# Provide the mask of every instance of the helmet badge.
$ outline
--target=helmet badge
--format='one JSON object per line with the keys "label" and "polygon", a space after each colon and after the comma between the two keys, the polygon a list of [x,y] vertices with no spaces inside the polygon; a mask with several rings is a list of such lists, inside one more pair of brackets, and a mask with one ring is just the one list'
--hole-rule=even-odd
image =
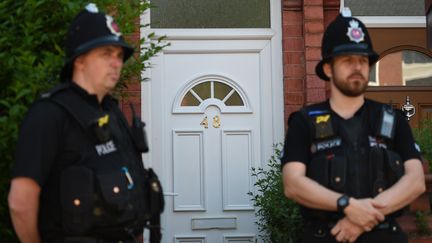
{"label": "helmet badge", "polygon": [[111,33],[117,36],[121,36],[123,34],[121,34],[119,26],[115,23],[112,17],[108,15],[105,16],[106,20],[106,24]]}
{"label": "helmet badge", "polygon": [[364,37],[365,35],[361,27],[359,27],[359,22],[353,19],[349,22],[350,26],[348,29],[347,33],[346,33],[350,40],[357,43],[364,41]]}

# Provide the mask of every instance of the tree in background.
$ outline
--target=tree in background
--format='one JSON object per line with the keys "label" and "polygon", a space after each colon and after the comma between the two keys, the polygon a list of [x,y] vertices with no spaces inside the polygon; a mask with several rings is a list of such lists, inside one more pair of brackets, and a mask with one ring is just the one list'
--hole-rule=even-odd
{"label": "tree in background", "polygon": [[[10,183],[10,171],[13,160],[18,134],[19,124],[33,101],[37,98],[38,94],[50,88],[59,82],[59,74],[64,62],[64,56],[63,45],[66,32],[72,19],[89,2],[82,0],[1,0],[0,5],[0,65],[1,69],[0,74],[0,236],[1,242],[18,242],[11,224],[7,203],[7,199]],[[167,45],[162,42],[163,38],[153,39],[154,34],[139,38],[133,36],[140,32],[139,15],[151,6],[148,0],[95,0],[94,2],[102,10],[114,16],[128,42],[137,50],[137,55],[129,59],[123,70],[122,78],[119,83],[119,94],[129,83],[142,81],[140,75],[143,70],[149,67],[149,59],[160,51]]]}

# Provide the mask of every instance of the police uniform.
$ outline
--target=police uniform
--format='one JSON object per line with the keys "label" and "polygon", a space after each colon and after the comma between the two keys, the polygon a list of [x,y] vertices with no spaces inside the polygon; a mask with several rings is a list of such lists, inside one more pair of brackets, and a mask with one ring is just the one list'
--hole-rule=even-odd
{"label": "police uniform", "polygon": [[[400,155],[401,161],[416,158],[420,159],[419,153],[415,147],[414,140],[409,126],[402,114],[395,112],[394,129],[394,137],[391,144],[378,144],[380,139],[376,140],[375,126],[371,126],[372,122],[379,125],[380,121],[371,122],[371,118],[380,117],[379,109],[386,105],[366,99],[364,104],[351,119],[345,120],[332,111],[328,101],[306,107],[300,112],[295,113],[290,117],[288,130],[285,140],[283,157],[281,158],[282,166],[289,161],[299,161],[305,163],[308,177],[313,177],[322,184],[329,188],[356,198],[373,197],[381,188],[374,189],[373,185],[375,171],[372,166],[375,161],[369,161],[370,148],[387,145],[392,147],[392,151],[396,151]],[[335,212],[333,213],[303,208],[302,212],[305,223],[305,233],[303,238],[304,242],[336,242],[330,233],[331,228],[344,216]],[[393,239],[387,241],[382,238],[372,238],[376,241],[371,241],[371,237],[405,237],[394,220],[397,215],[387,217],[386,222],[381,224],[371,232],[362,235],[356,242],[399,242]],[[330,115],[327,121],[319,121],[320,124],[331,123],[333,132],[328,137],[321,140],[316,139],[309,124],[318,120],[320,116],[324,119]],[[343,172],[332,171],[329,167],[320,167],[315,171],[311,171],[311,166],[322,166],[326,163],[340,161],[339,158],[347,159],[342,167]],[[312,122],[305,113],[316,113]],[[389,232],[381,235],[380,232]]]}
{"label": "police uniform", "polygon": [[[298,161],[306,164],[306,176],[314,180],[323,186],[344,195],[342,199],[351,197],[358,198],[372,198],[384,190],[392,186],[404,173],[403,161],[415,158],[420,160],[420,155],[416,147],[409,125],[401,113],[384,104],[366,99],[364,103],[351,119],[344,119],[331,109],[329,101],[304,107],[290,116],[288,123],[289,127],[285,138],[284,151],[281,159],[282,167],[287,163],[293,161]],[[317,64],[316,74],[324,80],[330,80],[323,72],[323,64],[330,61],[334,57],[340,55],[359,54],[368,56],[370,65],[374,64],[379,57],[374,51],[366,28],[358,19],[341,14],[331,23],[324,34],[322,46],[322,60]],[[302,213],[305,225],[302,242],[337,242],[330,232],[337,222],[344,217],[343,212],[330,212],[302,207]],[[372,231],[363,233],[355,242],[408,242],[405,233],[401,231],[395,219],[401,212],[397,212],[387,216],[385,221],[376,226]]]}
{"label": "police uniform", "polygon": [[[133,54],[133,50],[122,38],[117,26],[111,17],[99,11],[95,5],[89,4],[73,21],[69,29],[66,45],[66,61],[61,74],[63,83],[43,95],[31,107],[22,123],[16,151],[16,159],[11,177],[28,177],[34,179],[41,188],[38,225],[43,242],[74,242],[78,243],[105,242],[135,242],[135,237],[143,233],[144,227],[149,226],[152,218],[158,223],[158,217],[163,209],[163,199],[159,181],[153,172],[144,168],[141,158],[141,153],[146,151],[142,123],[134,121],[135,127],[130,127],[119,109],[117,100],[108,94],[99,102],[96,95],[92,95],[71,81],[73,60],[80,55],[96,47],[106,45],[117,45],[123,47],[125,61]],[[160,242],[159,225],[152,225],[152,242]]]}

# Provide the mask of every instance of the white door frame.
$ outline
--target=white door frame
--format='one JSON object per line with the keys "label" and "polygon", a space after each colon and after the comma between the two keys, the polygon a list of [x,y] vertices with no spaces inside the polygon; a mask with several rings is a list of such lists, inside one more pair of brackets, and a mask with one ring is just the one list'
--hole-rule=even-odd
{"label": "white door frame", "polygon": [[[253,29],[154,29],[145,28],[141,30],[142,35],[146,35],[150,32],[154,32],[158,36],[166,36],[166,42],[176,42],[176,48],[166,48],[161,55],[178,51],[181,52],[181,40],[190,41],[214,40],[239,42],[239,49],[244,49],[241,43],[253,40],[261,42],[266,41],[270,46],[268,53],[265,55],[271,55],[271,63],[261,63],[263,72],[261,80],[266,79],[271,83],[263,88],[267,97],[260,103],[261,111],[260,124],[262,128],[261,137],[260,160],[261,166],[266,167],[266,163],[270,158],[273,153],[273,144],[283,142],[284,134],[284,103],[283,90],[282,45],[281,0],[270,0],[270,6],[271,28]],[[151,81],[141,83],[141,117],[147,124],[146,128],[149,140],[150,152],[144,155],[145,167],[153,167],[160,176],[165,169],[162,162],[167,160],[166,156],[163,151],[163,147],[166,143],[167,133],[172,132],[163,130],[165,127],[164,114],[155,111],[162,111],[169,99],[162,99],[163,95],[153,92],[157,90],[161,91],[170,87],[162,87],[163,84]],[[163,68],[163,58],[154,58],[149,61],[154,65],[143,73],[144,77],[150,78],[155,75],[163,75],[163,72],[156,69]],[[150,15],[148,11],[142,15],[141,20],[142,24],[149,23]],[[234,51],[231,46],[226,51]],[[153,79],[163,80],[162,76]],[[190,48],[186,52],[191,53]],[[249,50],[252,52],[261,50],[256,50]],[[197,50],[201,52],[197,45]],[[271,80],[267,79],[271,76]]]}

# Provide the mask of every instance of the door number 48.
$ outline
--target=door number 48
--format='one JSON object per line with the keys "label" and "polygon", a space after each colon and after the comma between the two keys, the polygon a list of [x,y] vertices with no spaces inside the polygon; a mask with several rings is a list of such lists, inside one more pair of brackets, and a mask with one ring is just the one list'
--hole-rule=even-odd
{"label": "door number 48", "polygon": [[[219,128],[221,124],[220,119],[221,118],[217,115],[213,117],[213,127],[215,128]],[[208,127],[208,119],[206,115],[202,121],[201,121],[200,125],[201,125],[205,128],[207,129]]]}

